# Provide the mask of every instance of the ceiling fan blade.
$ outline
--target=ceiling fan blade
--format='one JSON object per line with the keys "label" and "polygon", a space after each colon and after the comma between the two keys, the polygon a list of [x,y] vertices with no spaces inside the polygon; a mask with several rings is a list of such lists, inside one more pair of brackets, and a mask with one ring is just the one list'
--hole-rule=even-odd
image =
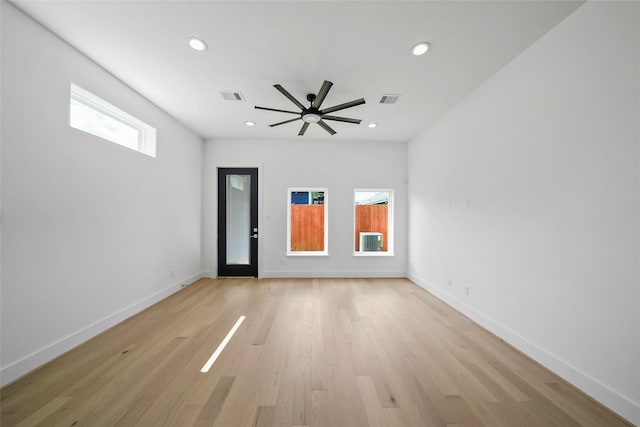
{"label": "ceiling fan blade", "polygon": [[323,115],[322,118],[324,120],[330,120],[344,122],[358,124],[362,123],[360,119],[356,119],[343,117],[327,115]]}
{"label": "ceiling fan blade", "polygon": [[273,127],[288,123],[293,122],[299,120],[301,120],[301,117],[299,117],[297,118],[284,121],[269,125],[271,127]]}
{"label": "ceiling fan blade", "polygon": [[325,80],[322,85],[312,105],[312,107],[317,108],[319,108],[322,103],[327,95],[333,84],[332,82]]}
{"label": "ceiling fan blade", "polygon": [[360,99],[352,101],[324,109],[319,112],[324,115],[325,114],[344,109],[363,104],[365,104],[365,102],[364,98],[360,98]]}
{"label": "ceiling fan blade", "polygon": [[332,135],[333,135],[337,132],[334,130],[322,120],[321,120],[316,123],[319,125],[329,133]]}
{"label": "ceiling fan blade", "polygon": [[298,136],[303,136],[309,126],[309,123],[307,122],[305,122],[302,126],[298,134]]}
{"label": "ceiling fan blade", "polygon": [[255,109],[259,109],[263,110],[279,112],[295,114],[300,114],[300,112],[296,112],[287,110],[278,109],[266,107],[255,106]]}
{"label": "ceiling fan blade", "polygon": [[295,98],[285,89],[280,85],[275,83],[274,87],[279,91],[292,102],[302,110],[306,107],[302,104]]}

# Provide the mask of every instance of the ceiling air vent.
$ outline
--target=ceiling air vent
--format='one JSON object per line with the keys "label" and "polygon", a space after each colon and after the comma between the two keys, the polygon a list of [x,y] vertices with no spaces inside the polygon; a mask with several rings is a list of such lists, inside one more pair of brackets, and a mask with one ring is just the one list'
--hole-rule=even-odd
{"label": "ceiling air vent", "polygon": [[379,101],[380,104],[395,104],[398,100],[400,96],[401,95],[393,94],[385,94],[387,95],[382,95]]}
{"label": "ceiling air vent", "polygon": [[222,91],[220,92],[224,99],[228,101],[244,101],[244,98],[241,92],[229,91]]}

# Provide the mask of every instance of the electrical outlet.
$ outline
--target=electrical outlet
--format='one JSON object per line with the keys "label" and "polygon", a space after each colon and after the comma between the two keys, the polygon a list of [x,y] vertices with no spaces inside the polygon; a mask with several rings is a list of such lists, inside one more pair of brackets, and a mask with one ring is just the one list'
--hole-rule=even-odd
{"label": "electrical outlet", "polygon": [[171,278],[174,278],[175,274],[174,270],[170,270],[169,273]]}
{"label": "electrical outlet", "polygon": [[464,291],[466,296],[469,296],[470,289],[468,285],[464,287]]}
{"label": "electrical outlet", "polygon": [[451,287],[452,287],[452,280],[450,277],[448,280],[448,286]]}

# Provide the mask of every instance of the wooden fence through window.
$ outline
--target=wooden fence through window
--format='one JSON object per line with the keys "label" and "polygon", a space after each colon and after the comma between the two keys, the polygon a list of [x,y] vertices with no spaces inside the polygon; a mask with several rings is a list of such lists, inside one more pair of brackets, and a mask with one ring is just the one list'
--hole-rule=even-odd
{"label": "wooden fence through window", "polygon": [[324,205],[291,205],[291,251],[324,251]]}
{"label": "wooden fence through window", "polygon": [[388,205],[356,205],[355,251],[358,252],[360,249],[360,232],[378,232],[383,234],[383,240],[382,251],[388,251]]}

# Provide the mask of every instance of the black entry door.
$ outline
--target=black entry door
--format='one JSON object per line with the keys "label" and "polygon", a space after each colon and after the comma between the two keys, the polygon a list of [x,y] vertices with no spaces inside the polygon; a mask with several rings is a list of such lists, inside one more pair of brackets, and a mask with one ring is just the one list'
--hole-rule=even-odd
{"label": "black entry door", "polygon": [[218,168],[218,276],[258,276],[258,168]]}

